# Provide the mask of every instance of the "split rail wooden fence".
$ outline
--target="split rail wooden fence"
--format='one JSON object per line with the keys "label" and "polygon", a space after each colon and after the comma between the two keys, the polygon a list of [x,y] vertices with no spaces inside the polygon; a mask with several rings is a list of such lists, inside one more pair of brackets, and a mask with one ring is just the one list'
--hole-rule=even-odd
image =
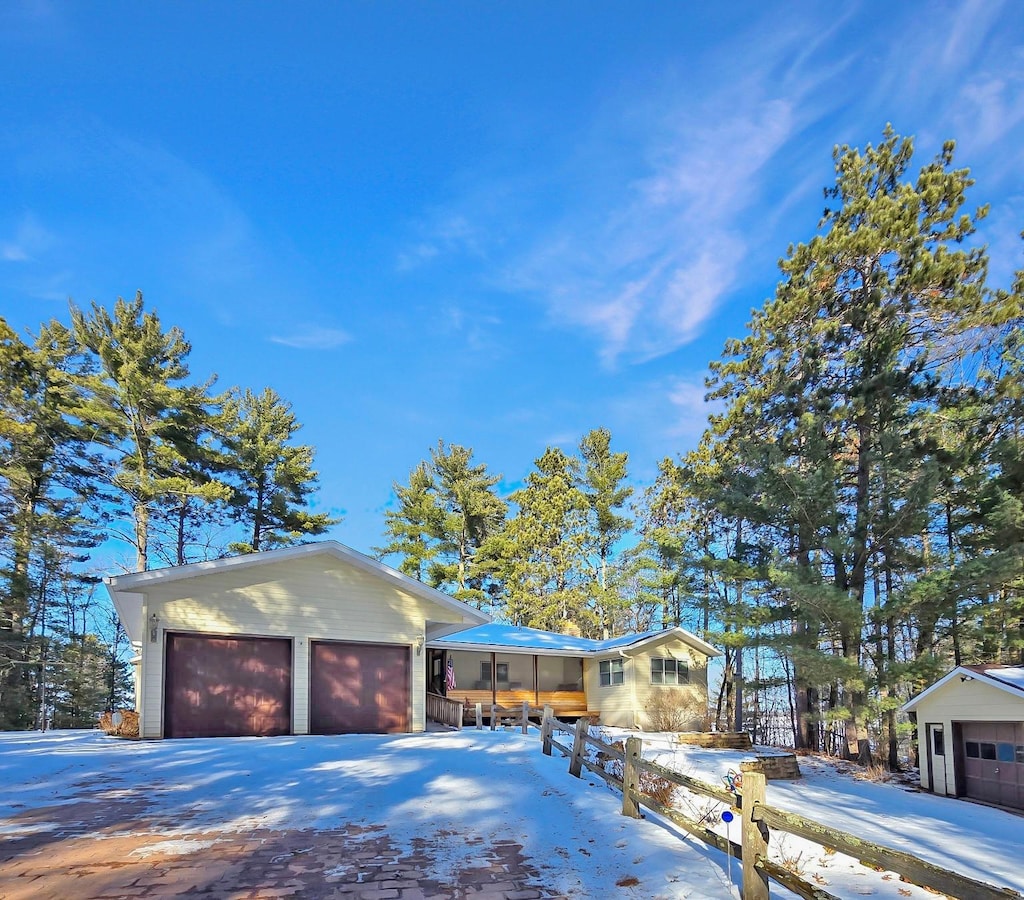
{"label": "split rail wooden fence", "polygon": [[[743,900],[768,900],[770,878],[807,900],[841,900],[768,858],[769,829],[793,834],[854,858],[871,867],[894,872],[908,882],[963,900],[1009,900],[1023,896],[1012,889],[997,887],[942,868],[910,854],[875,844],[802,816],[766,805],[766,776],[755,772],[744,772],[741,792],[733,793],[682,774],[642,758],[642,739],[631,736],[622,751],[590,735],[588,719],[579,719],[573,727],[555,718],[550,708],[543,709],[540,731],[544,754],[551,755],[553,747],[569,758],[569,772],[579,778],[585,768],[622,793],[622,815],[638,818],[644,806],[708,844],[742,861]],[[737,844],[641,791],[641,775],[644,771],[689,791],[741,809],[741,842]],[[622,779],[606,771],[602,762],[607,758],[622,762]],[[556,734],[572,734],[571,746],[557,740]],[[590,746],[601,754],[601,760],[591,759],[586,752]],[[527,718],[525,708],[522,721],[525,734]]]}

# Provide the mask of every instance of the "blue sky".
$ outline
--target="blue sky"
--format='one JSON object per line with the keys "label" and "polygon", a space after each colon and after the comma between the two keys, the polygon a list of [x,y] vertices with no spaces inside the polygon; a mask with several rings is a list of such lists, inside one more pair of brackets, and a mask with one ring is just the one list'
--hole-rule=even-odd
{"label": "blue sky", "polygon": [[703,379],[707,365],[771,293],[788,243],[811,238],[822,210],[834,144],[877,141],[887,121],[916,140],[921,165],[950,137],[979,182],[969,200],[993,205],[981,235],[992,251],[992,281],[1003,286],[1024,262],[1018,233],[1024,228],[1024,15],[1017,2],[731,3],[713,11],[682,3],[17,2],[0,6],[0,313],[19,331],[67,314],[67,302],[108,304],[141,288],[166,325],[179,325],[193,344],[192,368],[197,380],[216,372],[221,386],[273,387],[293,403],[305,441],[317,446],[321,505],[346,516],[332,536],[363,551],[379,543],[392,489],[440,438],[468,446],[513,488],[548,444],[571,449],[589,428],[608,426],[616,449],[629,451],[635,484],[649,483],[659,459],[691,449],[704,426]]}

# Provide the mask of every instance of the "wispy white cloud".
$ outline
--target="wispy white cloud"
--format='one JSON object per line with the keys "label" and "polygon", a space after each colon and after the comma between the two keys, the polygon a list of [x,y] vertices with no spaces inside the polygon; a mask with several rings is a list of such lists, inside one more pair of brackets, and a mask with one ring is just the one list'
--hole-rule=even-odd
{"label": "wispy white cloud", "polygon": [[478,228],[464,214],[447,211],[439,211],[420,227],[420,240],[399,253],[397,261],[397,267],[399,271],[413,270],[443,254],[448,254],[465,252],[475,255],[481,254],[482,236]]}
{"label": "wispy white cloud", "polygon": [[14,231],[13,236],[5,240],[0,240],[0,260],[19,263],[32,261],[41,253],[45,252],[55,241],[55,236],[40,224],[32,214],[26,214],[20,221]]}
{"label": "wispy white cloud", "polygon": [[945,16],[935,16],[929,17],[939,25],[946,36],[939,60],[944,67],[956,68],[970,64],[983,47],[993,26],[998,19],[1004,6],[1003,0],[965,0],[954,13],[951,19]]}
{"label": "wispy white cloud", "polygon": [[707,425],[708,417],[721,408],[719,401],[706,401],[707,389],[702,378],[696,379],[676,378],[668,385],[667,398],[674,414],[669,416],[666,433],[672,437],[684,437],[691,438],[703,432]]}
{"label": "wispy white cloud", "polygon": [[[538,300],[553,325],[590,336],[606,366],[652,360],[698,339],[723,301],[745,281],[744,266],[754,245],[766,239],[765,228],[751,227],[751,218],[766,219],[772,212],[754,213],[768,191],[785,193],[768,179],[774,162],[808,123],[841,106],[846,98],[833,87],[852,60],[850,52],[825,54],[820,44],[835,37],[829,29],[803,24],[766,30],[760,26],[714,52],[706,85],[680,81],[678,74],[664,73],[660,87],[640,98],[629,89],[596,114],[587,133],[574,135],[570,154],[530,173],[515,169],[502,180],[489,173],[486,188],[465,190],[445,213],[436,214],[398,263],[406,269],[457,254],[475,254],[484,264],[487,286]],[[743,59],[746,75],[736,79],[736,59]],[[801,197],[807,175],[800,170]]]}
{"label": "wispy white cloud", "polygon": [[[957,132],[965,134],[970,148],[975,151],[999,143],[1013,130],[1024,121],[1024,54],[1018,52],[1015,58],[1008,59],[998,73],[987,72],[967,82],[960,91],[960,101],[954,114],[957,125]],[[1007,160],[1015,169],[1019,166],[1019,159]]]}
{"label": "wispy white cloud", "polygon": [[606,404],[607,421],[614,435],[628,434],[631,458],[640,477],[652,476],[655,462],[667,456],[674,457],[696,445],[708,425],[708,417],[722,407],[718,401],[705,402],[704,372],[690,372],[681,376],[666,376],[634,384],[617,396],[608,398]]}
{"label": "wispy white cloud", "polygon": [[[979,0],[943,3],[942,13],[918,23],[919,13],[895,9],[893,29],[907,35],[898,43],[876,31],[862,7],[849,6],[841,16],[767,13],[744,33],[710,49],[684,71],[666,72],[607,101],[584,132],[570,135],[571,150],[542,166],[514,165],[463,188],[448,208],[432,215],[398,263],[406,269],[475,256],[486,286],[536,300],[554,326],[589,336],[606,366],[651,361],[697,340],[723,305],[756,284],[755,306],[771,288],[771,261],[784,253],[788,242],[810,238],[822,206],[811,198],[830,181],[829,152],[833,144],[863,145],[879,138],[887,118],[906,134],[922,127],[948,129],[954,117],[975,145],[995,146],[1017,132],[1024,119],[1024,55],[1018,50],[990,61],[990,45],[998,34],[1002,3]],[[939,149],[930,133],[918,144]]]}
{"label": "wispy white cloud", "polygon": [[463,349],[476,353],[487,353],[493,356],[502,352],[502,348],[496,336],[496,332],[502,322],[501,318],[486,309],[462,303],[450,302],[442,305],[437,318],[437,325],[444,333],[457,336]]}
{"label": "wispy white cloud", "polygon": [[306,350],[330,350],[351,342],[353,338],[349,333],[341,329],[313,326],[309,326],[285,335],[276,335],[269,338],[272,342],[295,349]]}
{"label": "wispy white cloud", "polygon": [[[638,176],[609,193],[621,199],[594,215],[564,219],[538,246],[516,261],[509,277],[510,286],[540,295],[557,324],[585,329],[598,338],[602,360],[611,365],[619,359],[646,360],[668,353],[696,338],[725,295],[734,287],[747,249],[742,214],[757,198],[765,167],[796,130],[797,122],[792,103],[784,97],[763,98],[754,84],[746,82],[731,92],[720,92],[698,108],[682,107],[673,111],[671,124],[656,127]],[[729,118],[716,117],[715,110],[730,108]]]}

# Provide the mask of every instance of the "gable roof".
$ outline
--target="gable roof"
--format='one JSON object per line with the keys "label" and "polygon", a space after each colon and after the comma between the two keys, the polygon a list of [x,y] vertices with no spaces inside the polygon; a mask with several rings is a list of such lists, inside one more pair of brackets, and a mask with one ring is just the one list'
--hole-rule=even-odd
{"label": "gable roof", "polygon": [[958,676],[964,681],[978,680],[979,682],[1007,692],[1024,701],[1024,666],[1009,666],[993,664],[959,666],[940,679],[901,707],[902,711],[911,711],[925,698],[941,688]]}
{"label": "gable roof", "polygon": [[141,641],[145,632],[142,617],[142,594],[147,586],[156,583],[164,584],[214,574],[322,555],[344,562],[372,576],[392,583],[396,588],[460,614],[467,625],[490,622],[490,617],[477,609],[336,541],[324,541],[180,566],[169,567],[105,578],[104,583],[130,640]]}
{"label": "gable roof", "polygon": [[673,636],[709,657],[720,656],[721,652],[692,633],[680,627],[627,635],[605,640],[596,640],[525,627],[490,622],[430,641],[427,646],[438,649],[492,651],[497,647],[513,652],[547,655],[590,657],[618,651],[635,650],[644,645]]}

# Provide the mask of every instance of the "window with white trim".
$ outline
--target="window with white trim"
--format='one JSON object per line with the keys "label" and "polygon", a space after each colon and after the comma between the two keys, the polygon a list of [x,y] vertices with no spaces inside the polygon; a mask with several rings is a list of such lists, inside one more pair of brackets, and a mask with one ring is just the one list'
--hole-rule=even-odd
{"label": "window with white trim", "polygon": [[624,660],[620,658],[617,659],[605,660],[600,661],[599,666],[600,686],[609,686],[620,685],[624,683]]}
{"label": "window with white trim", "polygon": [[688,661],[671,658],[651,658],[651,683],[658,685],[684,685],[689,683]]}

